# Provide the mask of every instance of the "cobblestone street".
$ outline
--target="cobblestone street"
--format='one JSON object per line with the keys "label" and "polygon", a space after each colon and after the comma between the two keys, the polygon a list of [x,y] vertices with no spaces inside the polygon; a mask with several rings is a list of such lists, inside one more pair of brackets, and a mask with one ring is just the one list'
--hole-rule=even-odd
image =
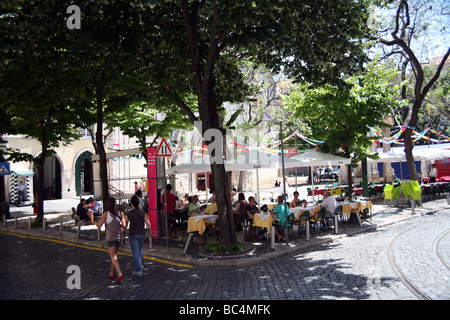
{"label": "cobblestone street", "polygon": [[[147,260],[143,277],[131,275],[134,268],[131,255],[119,255],[119,261],[125,277],[119,285],[108,279],[110,265],[108,253],[101,248],[88,248],[75,244],[71,245],[24,236],[16,236],[1,232],[0,263],[0,299],[102,299],[225,300],[356,299],[380,300],[391,299],[450,299],[449,277],[450,245],[450,210],[446,209],[435,213],[396,223],[368,232],[342,238],[288,255],[243,268],[205,267],[188,268]],[[81,289],[68,289],[67,281],[71,274],[66,272],[70,265],[79,266],[81,273]]]}

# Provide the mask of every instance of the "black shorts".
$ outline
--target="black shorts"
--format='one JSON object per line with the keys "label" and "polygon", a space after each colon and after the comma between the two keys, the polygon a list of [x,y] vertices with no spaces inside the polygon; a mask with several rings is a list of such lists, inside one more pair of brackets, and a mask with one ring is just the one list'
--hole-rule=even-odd
{"label": "black shorts", "polygon": [[119,240],[113,240],[111,241],[106,241],[106,244],[107,248],[112,247],[120,247],[121,245],[121,241]]}

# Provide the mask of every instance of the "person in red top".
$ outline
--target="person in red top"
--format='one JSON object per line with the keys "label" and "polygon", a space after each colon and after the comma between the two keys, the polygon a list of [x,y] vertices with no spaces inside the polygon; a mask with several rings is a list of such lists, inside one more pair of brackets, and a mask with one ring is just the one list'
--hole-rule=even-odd
{"label": "person in red top", "polygon": [[[171,183],[166,185],[167,203],[168,225],[168,234],[169,232],[168,238],[171,239],[175,239],[177,238],[176,234],[177,224],[177,215],[175,211],[176,201],[177,199],[175,195],[171,193],[172,187]],[[164,192],[161,197],[163,208],[163,212],[166,212],[165,207],[165,199]]]}

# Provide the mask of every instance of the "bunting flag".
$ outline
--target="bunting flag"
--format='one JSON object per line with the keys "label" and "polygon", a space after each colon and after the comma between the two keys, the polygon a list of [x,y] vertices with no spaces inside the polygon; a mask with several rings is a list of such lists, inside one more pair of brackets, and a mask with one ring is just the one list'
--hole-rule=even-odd
{"label": "bunting flag", "polygon": [[[393,117],[400,130],[390,137],[385,137],[373,127],[367,126],[375,137],[371,138],[373,143],[396,144],[404,144],[404,140],[400,138],[406,129],[412,129],[412,133],[413,143],[414,143],[421,139],[435,143],[443,143],[450,142],[450,137],[444,135],[428,127],[424,131],[418,132],[413,128],[405,125],[401,125],[393,111],[392,110]],[[271,142],[261,146],[250,146],[240,143],[235,142],[228,138],[227,139],[228,144],[238,148],[229,148],[228,153],[239,152],[257,151],[271,153],[280,153],[281,151],[279,147],[283,141],[283,143],[294,137],[298,137],[303,141],[313,146],[324,143],[324,141],[313,139],[301,134],[296,129],[294,132],[282,140]],[[173,140],[173,135],[171,132],[170,141],[174,155],[191,154],[197,156],[205,156],[209,154],[206,152],[208,149],[206,143],[200,146],[184,145],[180,148],[178,141]],[[128,149],[141,147],[139,144],[121,145],[117,143],[106,143],[107,149],[114,151],[119,151]],[[125,160],[129,161],[135,159],[139,159],[143,156],[141,155],[114,158],[113,161],[120,161]],[[439,136],[442,139],[436,139],[426,136],[429,131]],[[291,148],[283,151],[286,153],[298,153],[297,150]]]}

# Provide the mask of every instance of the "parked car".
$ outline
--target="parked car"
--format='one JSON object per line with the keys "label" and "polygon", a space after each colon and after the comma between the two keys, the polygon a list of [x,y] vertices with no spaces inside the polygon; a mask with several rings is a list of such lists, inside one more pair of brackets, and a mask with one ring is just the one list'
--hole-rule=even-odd
{"label": "parked car", "polygon": [[336,166],[336,167],[332,169],[330,168],[321,168],[320,171],[320,175],[321,179],[330,179],[337,180],[338,178],[338,176],[339,166]]}

